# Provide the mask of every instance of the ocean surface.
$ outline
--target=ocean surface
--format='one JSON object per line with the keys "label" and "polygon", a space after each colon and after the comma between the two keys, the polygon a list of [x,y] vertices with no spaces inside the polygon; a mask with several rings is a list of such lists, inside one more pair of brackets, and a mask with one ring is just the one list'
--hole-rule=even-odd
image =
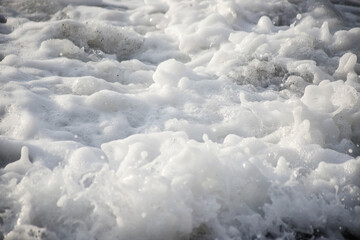
{"label": "ocean surface", "polygon": [[102,0],[0,0],[0,146],[0,240],[253,240],[360,239],[360,1],[353,0]]}

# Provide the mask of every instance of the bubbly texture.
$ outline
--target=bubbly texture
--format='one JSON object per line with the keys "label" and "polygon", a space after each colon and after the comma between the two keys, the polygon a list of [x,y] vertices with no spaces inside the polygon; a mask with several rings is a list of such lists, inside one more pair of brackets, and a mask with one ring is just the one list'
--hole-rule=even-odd
{"label": "bubbly texture", "polygon": [[0,239],[48,240],[179,239],[203,240],[216,239],[360,239],[360,65],[357,60],[360,56],[360,4],[356,1],[296,0],[91,0],[1,0],[0,47]]}

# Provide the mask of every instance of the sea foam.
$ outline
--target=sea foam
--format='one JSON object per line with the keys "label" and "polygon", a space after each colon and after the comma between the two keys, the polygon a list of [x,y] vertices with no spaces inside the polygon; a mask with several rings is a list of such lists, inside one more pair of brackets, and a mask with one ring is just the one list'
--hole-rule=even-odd
{"label": "sea foam", "polygon": [[0,26],[0,193],[0,239],[206,239],[360,239],[360,114],[359,53],[360,30],[359,6],[353,1],[332,1],[262,0],[176,1],[172,0],[130,1],[103,0],[45,1],[4,0],[0,9],[7,21]]}

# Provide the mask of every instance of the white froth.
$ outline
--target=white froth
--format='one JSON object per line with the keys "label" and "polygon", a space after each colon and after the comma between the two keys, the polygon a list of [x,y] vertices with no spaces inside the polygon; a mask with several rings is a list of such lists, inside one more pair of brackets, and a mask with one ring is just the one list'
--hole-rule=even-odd
{"label": "white froth", "polygon": [[358,4],[343,5],[343,1],[248,0],[188,1],[160,0],[149,1],[83,0],[72,1],[38,0],[4,0],[0,12],[8,21],[0,26],[0,239],[12,240],[23,239],[234,239],[360,239],[360,84],[359,46],[360,36]]}

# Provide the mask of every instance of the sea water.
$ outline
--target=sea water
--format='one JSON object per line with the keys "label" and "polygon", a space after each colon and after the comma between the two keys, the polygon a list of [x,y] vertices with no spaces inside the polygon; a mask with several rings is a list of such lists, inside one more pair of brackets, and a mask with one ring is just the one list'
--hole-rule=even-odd
{"label": "sea water", "polygon": [[0,12],[8,20],[0,26],[0,239],[87,240],[140,239],[360,239],[360,70],[360,5],[357,1],[297,0],[128,0],[1,0]]}

